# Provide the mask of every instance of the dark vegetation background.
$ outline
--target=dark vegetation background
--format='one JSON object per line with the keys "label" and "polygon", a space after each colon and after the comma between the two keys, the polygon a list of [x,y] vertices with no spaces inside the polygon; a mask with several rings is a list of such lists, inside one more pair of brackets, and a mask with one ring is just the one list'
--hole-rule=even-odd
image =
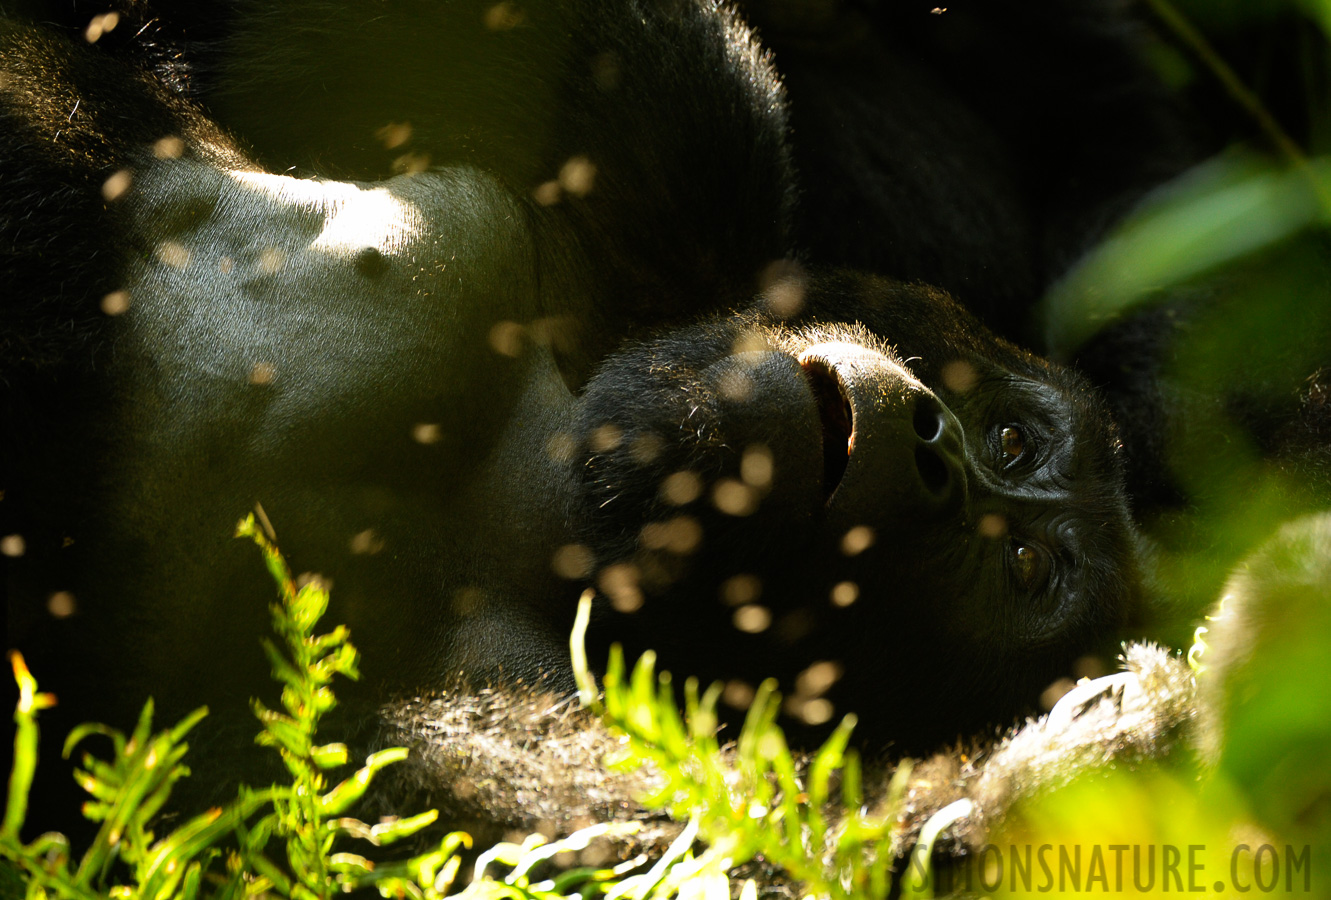
{"label": "dark vegetation background", "polygon": [[1181,100],[1179,108],[1206,161],[1160,190],[1045,298],[1041,312],[1049,355],[1081,365],[1109,389],[1129,450],[1129,478],[1141,521],[1156,550],[1157,605],[1147,617],[1148,633],[1176,647],[1188,645],[1194,625],[1214,600],[1235,562],[1290,517],[1331,507],[1331,436],[1325,404],[1331,353],[1331,274],[1326,227],[1331,210],[1331,169],[1325,156],[1331,136],[1331,4],[1321,0],[1144,0],[1138,5],[1157,26],[1161,39],[1149,48],[1157,69]]}
{"label": "dark vegetation background", "polygon": [[[1155,557],[1157,604],[1145,615],[1140,632],[1183,651],[1197,638],[1215,644],[1218,628],[1202,619],[1221,595],[1247,593],[1256,613],[1237,630],[1250,657],[1218,688],[1226,734],[1222,751],[1199,767],[1191,755],[1160,767],[1084,779],[1008,823],[1009,834],[1058,842],[1203,845],[1206,892],[1228,881],[1232,850],[1241,842],[1311,847],[1312,895],[1331,894],[1331,546],[1324,540],[1295,540],[1283,562],[1287,582],[1272,578],[1249,554],[1294,517],[1331,507],[1331,431],[1327,425],[1327,366],[1331,364],[1331,294],[1327,226],[1331,205],[1331,64],[1331,3],[1320,0],[1146,0],[1139,5],[1160,29],[1152,61],[1173,90],[1209,160],[1160,192],[1044,300],[1043,322],[1053,356],[1078,361],[1110,390],[1119,416],[1139,426],[1126,440],[1135,459],[1129,473]],[[1202,689],[1215,688],[1202,653]],[[1302,893],[1302,874],[1290,886]]]}

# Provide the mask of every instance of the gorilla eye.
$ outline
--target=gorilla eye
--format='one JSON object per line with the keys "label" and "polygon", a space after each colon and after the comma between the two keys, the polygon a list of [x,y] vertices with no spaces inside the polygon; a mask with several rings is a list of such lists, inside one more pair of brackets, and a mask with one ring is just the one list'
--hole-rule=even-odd
{"label": "gorilla eye", "polygon": [[1043,586],[1048,574],[1048,567],[1046,557],[1038,548],[1029,545],[1013,542],[1011,550],[1012,571],[1020,584],[1027,592],[1034,592]]}
{"label": "gorilla eye", "polygon": [[1000,446],[1005,458],[1004,465],[1009,465],[1021,458],[1025,450],[1025,437],[1018,428],[1011,426],[1004,426],[1000,433]]}

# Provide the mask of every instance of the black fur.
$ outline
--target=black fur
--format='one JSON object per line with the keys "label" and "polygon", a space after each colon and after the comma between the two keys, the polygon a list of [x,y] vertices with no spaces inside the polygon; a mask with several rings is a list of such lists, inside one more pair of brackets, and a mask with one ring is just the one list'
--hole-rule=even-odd
{"label": "black fur", "polygon": [[[89,47],[83,28],[103,6],[6,7],[0,91],[0,266],[6,285],[7,524],[27,548],[9,567],[12,635],[78,714],[122,719],[151,690],[166,716],[209,701],[218,770],[236,769],[248,739],[244,695],[268,689],[256,644],[270,587],[250,548],[226,540],[235,519],[261,501],[296,567],[325,574],[367,660],[347,716],[363,729],[384,697],[438,688],[456,679],[571,687],[564,643],[576,595],[590,582],[603,590],[592,640],[658,647],[672,667],[730,680],[738,707],[747,685],[774,673],[792,694],[794,724],[821,730],[828,715],[860,711],[865,739],[921,748],[1010,721],[1079,655],[1101,649],[1139,597],[1135,548],[1114,427],[1084,380],[994,337],[965,307],[1018,335],[1036,294],[1149,183],[1177,167],[1166,109],[1136,63],[1130,30],[1097,3],[959,6],[955,23],[914,2],[842,11],[826,33],[784,34],[774,6],[751,5],[772,26],[775,62],[730,6],[705,0],[364,3],[230,3],[202,16],[189,3],[127,4],[117,27]],[[995,62],[971,28],[1000,22],[1017,68]],[[72,594],[78,615],[50,623],[45,603]],[[960,59],[994,76],[978,89]],[[776,72],[787,58],[790,100]]]}

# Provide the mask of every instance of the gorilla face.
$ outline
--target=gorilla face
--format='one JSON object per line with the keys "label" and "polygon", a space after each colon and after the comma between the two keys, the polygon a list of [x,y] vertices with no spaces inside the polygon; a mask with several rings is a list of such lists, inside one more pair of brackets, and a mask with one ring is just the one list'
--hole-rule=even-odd
{"label": "gorilla face", "polygon": [[709,679],[732,679],[730,698],[743,702],[755,673],[780,678],[793,717],[813,725],[845,710],[869,711],[861,735],[922,746],[1015,710],[1121,618],[1136,588],[1128,568],[1133,536],[1104,410],[1080,379],[995,339],[943,294],[862,276],[837,274],[776,284],[767,296],[801,298],[803,314],[783,321],[763,302],[751,312],[672,332],[614,355],[588,384],[576,420],[581,480],[576,517],[586,546],[602,564],[603,638],[661,651],[664,665]]}

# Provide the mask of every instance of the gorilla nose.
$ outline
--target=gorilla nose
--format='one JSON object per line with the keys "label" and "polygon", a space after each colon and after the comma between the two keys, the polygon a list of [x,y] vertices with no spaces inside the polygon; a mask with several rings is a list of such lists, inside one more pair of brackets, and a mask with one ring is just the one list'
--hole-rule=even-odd
{"label": "gorilla nose", "polygon": [[959,500],[964,492],[963,433],[960,425],[954,414],[931,392],[924,391],[913,394],[914,406],[911,419],[913,431],[918,441],[914,447],[914,457],[922,491],[925,495],[943,505]]}
{"label": "gorilla nose", "polygon": [[824,490],[828,503],[848,512],[862,510],[867,517],[890,507],[899,513],[911,509],[922,515],[940,515],[957,510],[965,495],[964,434],[954,414],[904,366],[877,350],[846,342],[827,342],[808,347],[797,358],[816,398],[823,428]]}

